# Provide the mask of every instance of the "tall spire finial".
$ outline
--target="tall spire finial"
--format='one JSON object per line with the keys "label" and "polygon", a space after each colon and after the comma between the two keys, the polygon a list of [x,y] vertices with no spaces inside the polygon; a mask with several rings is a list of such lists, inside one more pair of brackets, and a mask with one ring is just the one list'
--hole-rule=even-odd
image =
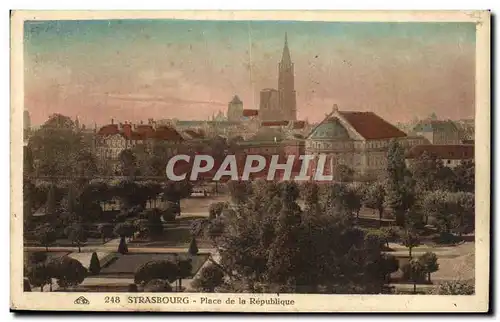
{"label": "tall spire finial", "polygon": [[283,50],[282,58],[281,63],[286,66],[287,66],[291,65],[291,61],[290,54],[288,46],[287,32],[285,32],[285,42]]}

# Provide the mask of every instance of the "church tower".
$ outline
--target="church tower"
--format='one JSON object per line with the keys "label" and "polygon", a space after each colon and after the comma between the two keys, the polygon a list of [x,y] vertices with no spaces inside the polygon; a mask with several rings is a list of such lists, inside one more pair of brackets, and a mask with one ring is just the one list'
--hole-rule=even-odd
{"label": "church tower", "polygon": [[287,34],[285,32],[285,42],[283,50],[282,58],[279,64],[279,77],[278,81],[279,103],[279,108],[282,114],[284,120],[296,120],[296,93],[294,87],[294,65],[291,60],[290,52],[288,46]]}

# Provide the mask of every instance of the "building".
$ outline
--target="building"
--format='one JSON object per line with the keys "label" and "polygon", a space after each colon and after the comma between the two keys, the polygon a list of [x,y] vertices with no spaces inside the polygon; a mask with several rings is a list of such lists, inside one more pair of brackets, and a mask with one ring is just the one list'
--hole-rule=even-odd
{"label": "building", "polygon": [[131,149],[140,144],[148,151],[154,148],[154,145],[159,143],[166,144],[167,152],[173,155],[177,153],[181,143],[185,140],[173,127],[163,125],[157,126],[150,120],[148,124],[140,124],[136,125],[128,122],[116,124],[111,119],[111,123],[100,128],[97,132],[94,139],[95,152],[100,165],[110,166],[109,168],[114,174],[119,168],[120,162],[119,158],[122,151],[126,149]]}
{"label": "building", "polygon": [[422,136],[426,138],[431,144],[442,145],[457,145],[462,143],[461,133],[457,125],[453,121],[449,120],[442,120],[428,119],[418,123],[413,129],[412,133],[418,136]]}
{"label": "building", "polygon": [[260,104],[259,111],[260,119],[264,121],[279,120],[283,119],[283,114],[280,108],[279,101],[279,92],[275,89],[263,89],[260,93]]}
{"label": "building", "polygon": [[[401,145],[409,149],[415,145],[429,143],[424,137],[410,137],[405,133],[372,112],[340,111],[335,105],[333,111],[326,116],[306,137],[305,144],[305,154],[315,155],[326,154],[326,161],[324,174],[333,174],[337,166],[342,165],[349,167],[359,176],[366,178],[373,178],[383,172],[386,167],[389,142],[394,139],[399,141]],[[313,176],[317,166],[317,162],[311,162],[310,172]]]}
{"label": "building", "polygon": [[241,121],[243,114],[243,103],[237,95],[235,95],[232,100],[228,103],[227,120],[230,121]]}
{"label": "building", "polygon": [[470,160],[474,160],[474,145],[433,145],[430,144],[426,145],[418,145],[413,147],[408,151],[406,155],[406,159],[407,165],[411,166],[412,163],[424,153],[427,153],[436,157],[442,160],[444,165],[448,167],[453,168],[460,164],[461,162]]}
{"label": "building", "polygon": [[292,120],[296,120],[296,92],[294,86],[294,65],[292,61],[288,45],[287,35],[285,33],[285,42],[281,60],[278,66],[279,73],[278,78],[278,89],[263,89],[260,93],[260,110],[259,114],[262,121]]}

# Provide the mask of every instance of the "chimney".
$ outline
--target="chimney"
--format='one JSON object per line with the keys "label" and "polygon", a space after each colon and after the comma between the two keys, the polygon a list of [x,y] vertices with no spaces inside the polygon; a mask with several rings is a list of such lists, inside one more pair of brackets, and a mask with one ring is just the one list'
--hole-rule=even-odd
{"label": "chimney", "polygon": [[114,119],[112,117],[111,122],[111,124],[114,124]]}

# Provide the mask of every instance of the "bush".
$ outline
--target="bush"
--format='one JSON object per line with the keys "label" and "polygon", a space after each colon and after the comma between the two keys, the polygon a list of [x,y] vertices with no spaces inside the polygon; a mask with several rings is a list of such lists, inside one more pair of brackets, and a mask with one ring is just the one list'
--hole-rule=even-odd
{"label": "bush", "polygon": [[197,246],[196,239],[194,238],[192,238],[189,248],[188,253],[189,251],[189,254],[194,256],[194,255],[198,254],[199,250]]}
{"label": "bush", "polygon": [[202,269],[199,276],[193,281],[193,287],[198,290],[205,292],[214,292],[215,288],[223,284],[224,278],[224,274],[220,268],[213,264],[211,264]]}
{"label": "bush", "polygon": [[136,284],[131,283],[131,284],[128,285],[128,290],[126,291],[131,292],[138,292],[138,289]]}
{"label": "bush", "polygon": [[437,291],[439,295],[473,295],[475,292],[475,288],[473,284],[469,282],[463,281],[448,281],[450,282],[445,282],[439,285],[438,289]]}
{"label": "bush", "polygon": [[95,251],[94,253],[93,251],[92,256],[90,262],[89,269],[89,273],[93,275],[95,275],[99,274],[101,268],[99,259]]}

